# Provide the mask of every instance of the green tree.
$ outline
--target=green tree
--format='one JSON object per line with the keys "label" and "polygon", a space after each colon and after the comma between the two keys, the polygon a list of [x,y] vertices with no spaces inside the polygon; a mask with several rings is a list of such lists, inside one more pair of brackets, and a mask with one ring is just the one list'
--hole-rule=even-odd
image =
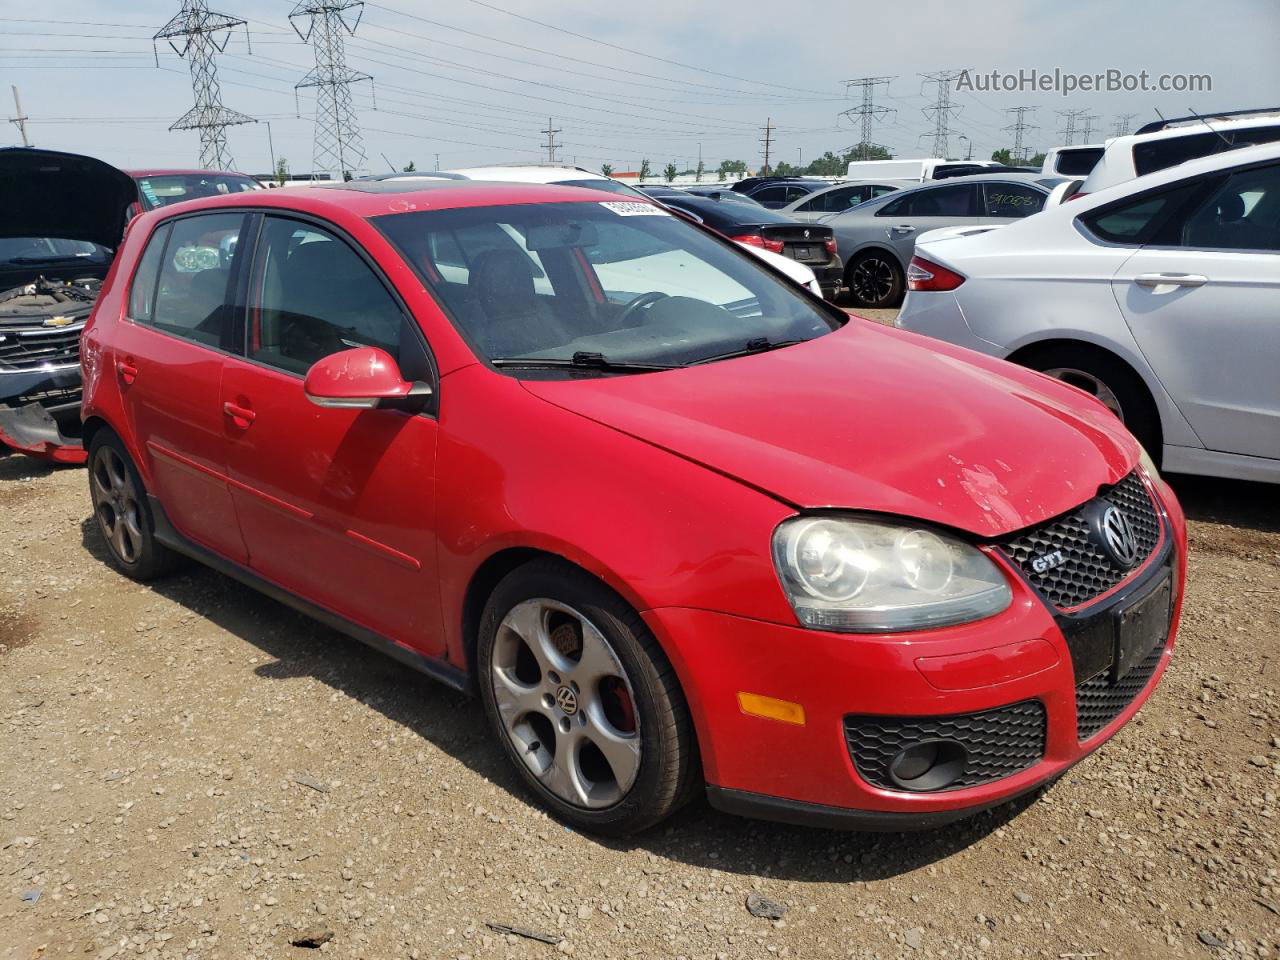
{"label": "green tree", "polygon": [[650,177],[652,172],[650,162],[647,158],[643,158],[639,170],[639,180],[643,181]]}
{"label": "green tree", "polygon": [[1045,153],[1041,152],[1027,159],[1025,166],[1042,167],[1046,157]]}
{"label": "green tree", "polygon": [[777,176],[794,176],[798,175],[802,172],[800,168],[793,166],[785,161],[781,161],[776,164],[771,172]]}
{"label": "green tree", "polygon": [[409,173],[416,172],[416,166],[415,162],[411,161],[403,168],[403,172]]}
{"label": "green tree", "polygon": [[277,159],[275,170],[275,181],[278,186],[282,186],[289,178],[289,161],[283,156]]}
{"label": "green tree", "polygon": [[602,164],[601,169],[601,174],[606,177],[611,177],[615,168],[608,162]]}
{"label": "green tree", "polygon": [[664,167],[663,174],[664,178],[668,183],[673,182],[676,177],[679,173],[679,170],[674,162],[670,162]]}
{"label": "green tree", "polygon": [[991,156],[991,160],[1007,166],[1016,165],[1010,148],[1002,148],[992,152]]}
{"label": "green tree", "polygon": [[735,161],[725,160],[720,163],[718,169],[720,181],[726,180],[731,175],[742,175],[746,173],[747,167],[745,162],[739,160]]}

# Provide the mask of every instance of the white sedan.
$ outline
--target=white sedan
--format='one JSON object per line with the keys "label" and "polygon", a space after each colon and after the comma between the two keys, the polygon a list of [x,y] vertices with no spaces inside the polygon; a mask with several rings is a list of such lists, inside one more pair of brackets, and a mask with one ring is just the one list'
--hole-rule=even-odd
{"label": "white sedan", "polygon": [[990,232],[921,237],[908,273],[909,290],[896,325],[1037,369],[1086,390],[1119,416],[1167,471],[1280,482],[1280,144],[1266,144],[1204,157],[1077,199]]}

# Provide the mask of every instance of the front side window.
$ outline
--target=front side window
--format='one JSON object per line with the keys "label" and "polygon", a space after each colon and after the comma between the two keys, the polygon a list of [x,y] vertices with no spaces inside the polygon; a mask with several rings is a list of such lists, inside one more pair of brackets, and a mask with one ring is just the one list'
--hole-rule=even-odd
{"label": "front side window", "polygon": [[876,215],[908,218],[931,217],[942,217],[953,218],[978,216],[977,203],[977,184],[958,184],[915,191],[889,202]]}
{"label": "front side window", "polygon": [[1280,164],[1234,173],[1191,211],[1189,216],[1175,224],[1177,238],[1170,238],[1179,246],[1261,252],[1280,252]]}
{"label": "front side window", "polygon": [[269,217],[265,220],[251,282],[247,354],[252,359],[292,373],[303,374],[319,359],[342,350],[366,346],[380,347],[398,361],[405,320],[399,305],[367,263],[345,242],[317,226],[283,218]]}
{"label": "front side window", "polygon": [[1047,196],[1040,191],[1025,184],[1009,182],[989,183],[982,184],[985,200],[985,216],[996,218],[1021,218],[1040,211],[1044,205]]}
{"label": "front side window", "polygon": [[186,217],[172,223],[159,271],[159,278],[151,318],[152,325],[162,331],[211,346],[221,346],[230,329],[232,309],[229,305],[228,292],[245,216],[239,213],[216,213]]}
{"label": "front side window", "polygon": [[[696,362],[747,349],[748,344],[767,346],[822,336],[842,323],[735,249],[652,204],[604,201],[600,203],[559,203],[415,212],[377,217],[373,220],[417,270],[479,354],[491,360],[554,359],[569,363],[575,357],[597,354],[613,362],[672,365]],[[436,259],[446,253],[462,265]],[[483,238],[505,238],[504,242],[478,243]]]}

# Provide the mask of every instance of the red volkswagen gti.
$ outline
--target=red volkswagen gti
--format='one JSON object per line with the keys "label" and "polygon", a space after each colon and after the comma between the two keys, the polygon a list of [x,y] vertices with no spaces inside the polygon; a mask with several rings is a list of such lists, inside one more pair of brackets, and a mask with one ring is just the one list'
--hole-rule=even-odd
{"label": "red volkswagen gti", "polygon": [[1175,498],[1118,420],[1085,394],[1034,372],[847,316],[783,280],[733,244],[656,206],[570,187],[386,180],[219,197],[152,211],[134,220],[83,337],[84,423],[94,515],[115,566],[144,581],[193,556],[457,688],[477,690],[495,736],[529,791],[566,822],[600,833],[631,833],[660,821],[701,790],[722,810],[802,823],[894,830],[941,825],[1049,783],[1117,731],[1151,693],[1170,657],[1185,580],[1185,524]]}

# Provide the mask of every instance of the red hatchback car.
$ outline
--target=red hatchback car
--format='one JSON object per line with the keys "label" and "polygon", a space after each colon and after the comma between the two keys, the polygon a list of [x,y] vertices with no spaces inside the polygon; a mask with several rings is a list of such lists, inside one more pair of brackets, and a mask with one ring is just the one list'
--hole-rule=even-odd
{"label": "red hatchback car", "polygon": [[458,182],[384,181],[220,197],[149,212],[133,222],[83,338],[84,424],[94,511],[116,567],[140,581],[159,575],[185,554],[269,593],[455,687],[477,689],[494,732],[524,783],[560,817],[590,831],[626,833],[655,824],[704,787],[717,808],[795,822],[889,829],[940,825],[1050,782],[1121,728],[1151,692],[1170,657],[1185,577],[1185,522],[1173,495],[1117,420],[1083,392],[1021,368],[850,317],[790,284],[734,245],[655,206],[574,188]]}

